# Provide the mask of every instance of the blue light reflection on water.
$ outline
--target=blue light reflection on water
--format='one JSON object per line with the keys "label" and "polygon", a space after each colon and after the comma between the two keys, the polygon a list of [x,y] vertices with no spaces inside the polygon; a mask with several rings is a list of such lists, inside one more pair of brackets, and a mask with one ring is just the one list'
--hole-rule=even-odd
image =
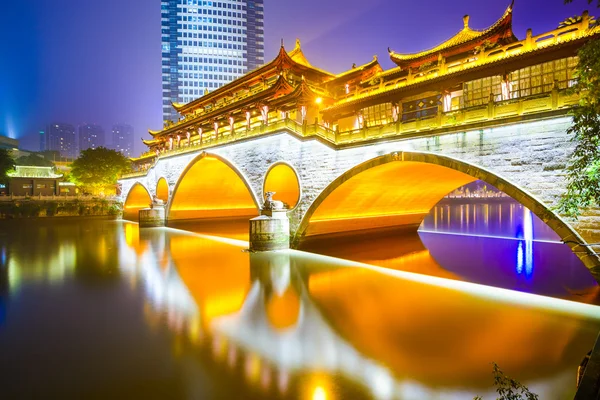
{"label": "blue light reflection on water", "polygon": [[426,231],[444,232],[526,239],[525,234],[530,235],[532,240],[560,241],[560,237],[538,217],[533,214],[525,207],[511,198],[483,199],[474,198],[469,199],[445,199],[436,205],[425,218],[419,229]]}

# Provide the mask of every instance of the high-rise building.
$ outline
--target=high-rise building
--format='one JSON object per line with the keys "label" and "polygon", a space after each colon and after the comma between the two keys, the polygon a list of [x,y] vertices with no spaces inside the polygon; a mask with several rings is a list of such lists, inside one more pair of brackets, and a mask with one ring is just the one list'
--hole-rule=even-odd
{"label": "high-rise building", "polygon": [[170,103],[187,103],[201,96],[207,91],[212,91],[254,69],[264,63],[264,25],[263,0],[226,0],[216,1],[194,0],[161,0],[161,11],[163,120],[177,121],[179,116]]}
{"label": "high-rise building", "polygon": [[79,149],[78,147],[79,152],[86,150],[90,148],[94,149],[104,145],[104,131],[102,127],[98,125],[92,124],[85,124],[79,126],[79,138],[78,136]]}
{"label": "high-rise building", "polygon": [[133,153],[133,136],[134,132],[133,127],[127,124],[115,124],[112,129],[112,148],[120,152],[127,157],[131,157]]}
{"label": "high-rise building", "polygon": [[75,158],[77,155],[77,143],[75,129],[74,125],[61,123],[54,123],[47,126],[45,133],[45,148],[41,150],[48,150],[59,151],[62,157],[71,158]]}

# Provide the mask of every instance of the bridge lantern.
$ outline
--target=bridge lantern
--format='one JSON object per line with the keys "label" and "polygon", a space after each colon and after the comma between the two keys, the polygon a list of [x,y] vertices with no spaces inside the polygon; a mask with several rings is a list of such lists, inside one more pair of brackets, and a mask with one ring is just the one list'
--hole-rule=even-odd
{"label": "bridge lantern", "polygon": [[393,122],[397,122],[399,119],[399,108],[398,104],[393,104],[392,109],[392,114]]}
{"label": "bridge lantern", "polygon": [[267,105],[264,105],[260,107],[261,114],[263,122],[266,126],[268,123],[268,115],[269,109]]}

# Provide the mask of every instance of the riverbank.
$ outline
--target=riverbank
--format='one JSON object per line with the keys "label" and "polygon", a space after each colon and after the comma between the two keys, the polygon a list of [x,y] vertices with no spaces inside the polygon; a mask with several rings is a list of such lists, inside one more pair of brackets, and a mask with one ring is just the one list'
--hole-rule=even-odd
{"label": "riverbank", "polygon": [[71,199],[41,199],[30,198],[8,201],[4,201],[0,202],[0,219],[32,218],[61,217],[100,216],[113,216],[115,217],[121,213],[121,204],[114,200],[98,199],[94,198],[86,199],[77,198]]}

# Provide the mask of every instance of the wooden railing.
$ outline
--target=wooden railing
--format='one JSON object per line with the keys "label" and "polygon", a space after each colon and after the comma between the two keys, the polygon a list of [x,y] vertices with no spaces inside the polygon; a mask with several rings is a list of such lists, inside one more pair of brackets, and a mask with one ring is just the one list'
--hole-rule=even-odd
{"label": "wooden railing", "polygon": [[555,89],[550,92],[521,98],[495,102],[491,101],[487,104],[446,112],[439,110],[436,115],[404,122],[400,121],[393,123],[350,130],[340,132],[329,129],[319,124],[302,124],[290,119],[282,119],[271,122],[267,125],[257,125],[246,131],[232,134],[228,133],[221,134],[215,138],[214,133],[208,132],[202,142],[183,145],[178,148],[160,153],[158,156],[152,154],[148,168],[122,175],[122,179],[144,176],[151,167],[160,159],[207,149],[245,139],[267,135],[287,130],[291,131],[302,137],[318,137],[327,142],[336,145],[348,144],[376,139],[418,134],[428,135],[433,131],[441,129],[466,128],[470,125],[488,121],[494,121],[549,111],[570,108],[579,102],[579,96],[567,90],[559,90]]}

